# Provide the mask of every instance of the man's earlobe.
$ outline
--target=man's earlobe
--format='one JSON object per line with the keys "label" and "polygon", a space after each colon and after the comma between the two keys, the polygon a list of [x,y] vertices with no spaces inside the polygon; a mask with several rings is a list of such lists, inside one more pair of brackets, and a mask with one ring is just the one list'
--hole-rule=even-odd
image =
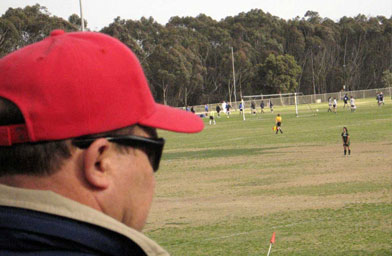
{"label": "man's earlobe", "polygon": [[110,178],[108,174],[107,166],[103,164],[103,160],[108,155],[106,154],[108,150],[110,145],[108,141],[104,137],[96,140],[85,150],[84,155],[84,159],[83,173],[86,180],[89,184],[97,189],[107,189],[110,183]]}

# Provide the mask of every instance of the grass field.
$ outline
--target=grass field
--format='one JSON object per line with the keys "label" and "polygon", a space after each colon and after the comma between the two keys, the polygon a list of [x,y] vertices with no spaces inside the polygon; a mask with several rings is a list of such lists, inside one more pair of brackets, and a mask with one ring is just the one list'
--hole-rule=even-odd
{"label": "grass field", "polygon": [[[156,176],[157,180],[156,197],[144,232],[159,243],[173,255],[267,255],[271,234],[276,231],[276,241],[270,255],[392,255],[392,101],[388,98],[384,107],[377,107],[374,99],[357,100],[357,111],[353,113],[342,108],[341,101],[337,114],[328,113],[326,104],[311,105],[313,110],[318,109],[317,115],[311,115],[306,106],[301,106],[299,118],[295,116],[293,107],[276,107],[274,113],[248,115],[245,121],[234,111],[229,119],[224,116],[217,118],[217,125],[209,125],[205,118],[206,129],[200,134],[179,134],[160,131],[160,135],[168,139],[160,169]],[[352,156],[343,156],[341,133],[343,126],[347,126],[351,139]],[[276,113],[281,113],[283,134],[276,135],[272,130]]]}

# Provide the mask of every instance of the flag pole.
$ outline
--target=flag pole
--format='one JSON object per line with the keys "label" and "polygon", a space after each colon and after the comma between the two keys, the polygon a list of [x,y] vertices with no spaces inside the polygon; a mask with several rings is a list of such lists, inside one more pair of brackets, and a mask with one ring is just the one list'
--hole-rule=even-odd
{"label": "flag pole", "polygon": [[[231,47],[232,63],[233,74],[233,78],[234,94],[234,99],[236,106],[237,109],[237,105],[236,90],[235,74],[234,59],[233,47]],[[242,98],[242,95],[241,96]]]}
{"label": "flag pole", "polygon": [[269,256],[272,248],[272,244],[276,243],[275,242],[275,233],[274,231],[270,240],[270,246],[268,251],[267,256]]}
{"label": "flag pole", "polygon": [[269,256],[272,248],[272,243],[270,243],[270,245],[267,256]]}

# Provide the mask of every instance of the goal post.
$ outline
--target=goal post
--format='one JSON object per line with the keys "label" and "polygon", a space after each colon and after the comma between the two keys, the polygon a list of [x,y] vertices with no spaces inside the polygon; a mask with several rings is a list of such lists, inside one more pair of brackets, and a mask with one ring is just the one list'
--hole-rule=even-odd
{"label": "goal post", "polygon": [[244,96],[242,97],[246,105],[250,107],[250,102],[252,102],[258,106],[260,105],[261,101],[263,101],[265,105],[265,108],[269,108],[271,103],[272,103],[274,107],[280,106],[285,107],[286,105],[289,109],[292,105],[297,117],[301,114],[301,117],[307,113],[312,115],[316,114],[311,107],[309,103],[307,103],[302,92],[295,92],[293,93],[269,94],[252,95]]}

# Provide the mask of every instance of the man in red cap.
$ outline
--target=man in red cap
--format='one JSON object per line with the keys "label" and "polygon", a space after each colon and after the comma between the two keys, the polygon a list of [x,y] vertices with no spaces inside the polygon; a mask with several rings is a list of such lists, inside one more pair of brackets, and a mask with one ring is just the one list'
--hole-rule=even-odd
{"label": "man in red cap", "polygon": [[138,60],[129,48],[117,40],[104,34],[89,32],[66,33],[55,29],[48,38],[18,50],[0,59],[0,255],[7,255],[116,255],[167,255],[166,251],[140,232],[146,221],[154,193],[154,172],[158,170],[164,140],[157,137],[156,129],[163,129],[176,132],[193,133],[201,131],[204,126],[202,120],[193,114],[155,103]]}

